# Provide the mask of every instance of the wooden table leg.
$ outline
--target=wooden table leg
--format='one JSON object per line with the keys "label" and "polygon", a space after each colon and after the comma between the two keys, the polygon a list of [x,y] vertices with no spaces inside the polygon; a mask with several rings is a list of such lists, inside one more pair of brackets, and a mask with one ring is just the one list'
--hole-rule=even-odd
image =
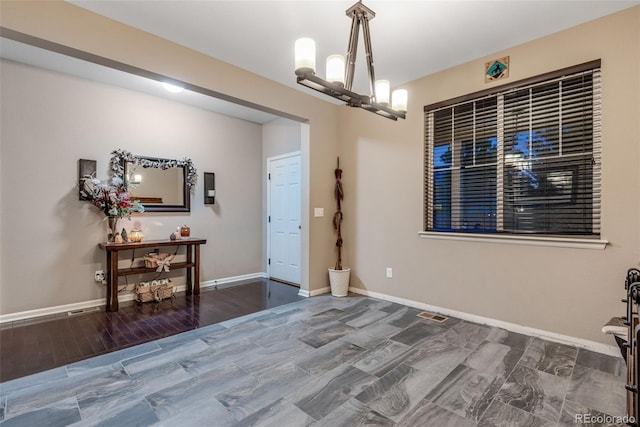
{"label": "wooden table leg", "polygon": [[[186,267],[186,295],[192,295],[193,293],[192,271],[192,267],[188,267],[187,269]],[[191,264],[193,260],[192,249],[193,245],[187,245],[186,248],[187,254],[187,258],[186,260],[187,264]]]}
{"label": "wooden table leg", "polygon": [[106,310],[110,312],[117,312],[119,308],[118,305],[118,292],[117,288],[118,278],[118,255],[117,251],[107,251],[107,305]]}
{"label": "wooden table leg", "polygon": [[200,245],[194,245],[194,252],[195,250],[194,261],[195,265],[194,270],[194,284],[193,282],[194,289],[194,293],[195,295],[199,295],[200,291],[200,285],[199,287],[200,277]]}

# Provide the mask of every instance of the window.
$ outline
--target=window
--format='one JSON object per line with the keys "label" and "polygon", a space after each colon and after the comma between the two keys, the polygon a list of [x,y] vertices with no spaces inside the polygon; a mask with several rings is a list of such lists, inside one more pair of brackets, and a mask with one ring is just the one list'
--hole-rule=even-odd
{"label": "window", "polygon": [[498,93],[482,93],[425,107],[425,231],[477,233],[493,233],[562,236],[566,235],[600,238],[600,65],[597,61],[498,89]]}

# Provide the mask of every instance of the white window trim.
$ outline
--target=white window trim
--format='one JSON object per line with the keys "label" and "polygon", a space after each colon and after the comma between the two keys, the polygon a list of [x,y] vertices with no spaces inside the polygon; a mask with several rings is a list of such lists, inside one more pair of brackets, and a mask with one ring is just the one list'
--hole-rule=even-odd
{"label": "white window trim", "polygon": [[544,236],[509,235],[501,234],[463,233],[421,231],[417,234],[422,238],[428,239],[458,241],[469,241],[485,243],[492,243],[522,245],[556,247],[581,249],[604,250],[609,242],[606,240],[562,237]]}

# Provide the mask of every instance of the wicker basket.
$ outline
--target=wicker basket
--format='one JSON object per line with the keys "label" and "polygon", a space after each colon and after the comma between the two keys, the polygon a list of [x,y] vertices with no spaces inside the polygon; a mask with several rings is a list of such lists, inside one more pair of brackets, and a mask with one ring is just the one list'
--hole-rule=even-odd
{"label": "wicker basket", "polygon": [[137,301],[142,302],[157,301],[157,302],[173,297],[175,289],[171,280],[167,279],[160,280],[162,281],[142,282],[136,285],[135,292]]}

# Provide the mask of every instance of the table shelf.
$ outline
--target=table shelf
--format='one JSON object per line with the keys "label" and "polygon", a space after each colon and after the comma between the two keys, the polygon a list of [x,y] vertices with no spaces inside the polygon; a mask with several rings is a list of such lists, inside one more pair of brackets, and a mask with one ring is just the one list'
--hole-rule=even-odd
{"label": "table shelf", "polygon": [[[157,267],[132,267],[134,268],[119,269],[118,276],[126,276],[146,273],[157,272]],[[168,266],[170,270],[195,267],[195,263],[179,262],[181,263],[173,263]],[[164,270],[160,271],[164,273]]]}

